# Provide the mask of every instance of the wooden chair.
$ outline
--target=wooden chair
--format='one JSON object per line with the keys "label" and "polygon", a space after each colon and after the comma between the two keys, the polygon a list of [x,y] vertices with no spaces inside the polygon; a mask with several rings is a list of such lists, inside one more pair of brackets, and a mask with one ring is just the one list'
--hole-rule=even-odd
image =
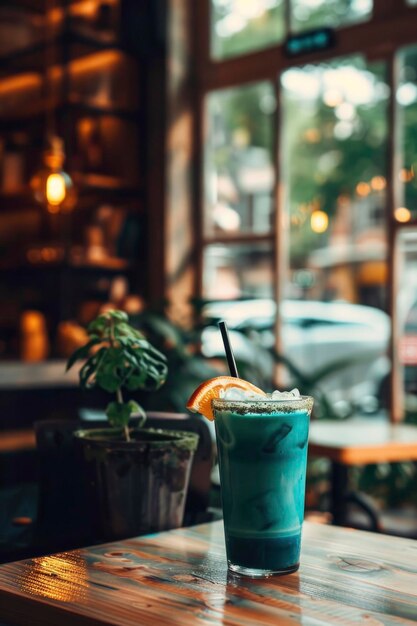
{"label": "wooden chair", "polygon": [[74,431],[84,425],[78,420],[56,420],[52,419],[35,422],[35,431],[39,462],[39,490],[38,513],[34,535],[34,546],[41,551],[53,551],[73,548],[84,543],[88,544],[91,539],[90,514],[84,496],[83,478],[78,470],[76,456],[77,452],[73,436]]}

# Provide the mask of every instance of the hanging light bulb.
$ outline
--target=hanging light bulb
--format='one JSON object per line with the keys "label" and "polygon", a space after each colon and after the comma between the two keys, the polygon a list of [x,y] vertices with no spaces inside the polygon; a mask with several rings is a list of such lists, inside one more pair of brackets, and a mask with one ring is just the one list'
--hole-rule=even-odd
{"label": "hanging light bulb", "polygon": [[[45,80],[46,107],[45,111],[46,115],[45,123],[46,133],[46,148],[43,154],[44,167],[33,176],[30,182],[31,187],[36,200],[47,207],[49,213],[70,212],[75,205],[77,196],[71,177],[63,170],[65,158],[64,141],[55,133],[56,123],[56,114],[55,107],[56,103],[55,84],[53,73],[55,61],[55,40],[56,36],[54,16],[56,12],[57,0],[46,0],[45,56],[45,70],[44,74]],[[63,72],[68,70],[64,65]]]}
{"label": "hanging light bulb", "polygon": [[60,173],[53,173],[48,176],[46,183],[46,197],[48,204],[54,206],[58,206],[65,200],[66,194],[66,182],[64,176]]}
{"label": "hanging light bulb", "polygon": [[31,186],[36,200],[42,204],[46,205],[47,209],[50,213],[66,212],[71,211],[75,204],[77,197],[75,189],[71,178],[63,169],[65,158],[62,139],[56,136],[49,137],[47,148],[44,153],[43,158],[45,167],[35,174],[31,181]]}

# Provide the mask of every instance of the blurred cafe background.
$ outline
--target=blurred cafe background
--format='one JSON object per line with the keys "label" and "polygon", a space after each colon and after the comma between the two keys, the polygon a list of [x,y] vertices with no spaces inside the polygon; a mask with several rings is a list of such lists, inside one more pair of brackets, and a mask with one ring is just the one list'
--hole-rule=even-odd
{"label": "blurred cafe background", "polygon": [[[241,375],[268,390],[296,387],[317,398],[313,420],[355,421],[417,424],[417,0],[1,0],[0,5],[0,507],[0,561],[11,545],[24,545],[37,510],[38,458],[32,427],[39,419],[95,418],[104,402],[99,392],[81,393],[76,371],[65,374],[66,358],[85,341],[87,324],[102,310],[121,307],[168,357],[170,372],[167,385],[157,394],[140,398],[149,410],[183,412],[189,393],[203,380],[227,371],[216,321],[226,319]],[[382,510],[392,511],[394,532],[417,536],[417,464],[407,460],[351,468],[350,483]],[[328,458],[310,460],[306,513],[329,523],[328,494],[332,484]]]}

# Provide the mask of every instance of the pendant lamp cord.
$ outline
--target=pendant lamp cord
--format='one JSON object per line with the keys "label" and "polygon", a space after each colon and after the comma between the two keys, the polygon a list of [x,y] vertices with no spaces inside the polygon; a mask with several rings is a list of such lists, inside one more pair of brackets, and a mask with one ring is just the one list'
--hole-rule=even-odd
{"label": "pendant lamp cord", "polygon": [[55,94],[54,83],[55,45],[55,37],[54,20],[59,16],[55,16],[56,10],[55,0],[47,0],[46,9],[45,47],[45,85],[46,107],[46,138],[48,143],[56,133],[55,112],[55,105],[54,98]]}

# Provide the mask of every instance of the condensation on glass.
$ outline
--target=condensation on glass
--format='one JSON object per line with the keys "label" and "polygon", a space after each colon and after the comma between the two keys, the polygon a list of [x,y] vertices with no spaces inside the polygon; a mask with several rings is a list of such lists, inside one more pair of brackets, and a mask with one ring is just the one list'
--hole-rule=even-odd
{"label": "condensation on glass", "polygon": [[203,297],[209,300],[234,300],[247,297],[252,298],[272,297],[273,283],[273,255],[271,243],[267,242],[245,244],[214,244],[205,247],[203,259]]}
{"label": "condensation on glass", "polygon": [[398,290],[396,300],[397,313],[398,351],[396,357],[396,365],[400,368],[401,382],[405,398],[404,407],[406,412],[417,413],[417,228],[402,229],[397,236],[397,262]]}
{"label": "condensation on glass", "polygon": [[290,0],[290,15],[291,31],[298,32],[304,30],[321,27],[341,27],[370,19],[373,8],[373,0]]}
{"label": "condensation on glass", "polygon": [[417,85],[417,46],[412,46],[401,51],[399,55],[399,82],[396,94],[399,132],[400,137],[399,156],[400,168],[398,172],[398,179],[397,183],[399,190],[398,205],[394,207],[394,216],[397,222],[405,224],[417,216]]}
{"label": "condensation on glass", "polygon": [[258,83],[247,86],[214,92],[206,98],[204,172],[204,236],[208,237],[246,233],[269,233],[271,229],[271,218],[273,210],[273,193],[275,178],[273,161],[274,127],[273,116],[276,104],[273,86],[269,83]]}
{"label": "condensation on glass", "polygon": [[211,0],[211,56],[216,59],[221,59],[251,52],[282,42],[285,35],[284,0]]}
{"label": "condensation on glass", "polygon": [[[347,366],[337,370],[325,384],[329,392],[334,392],[334,399],[346,397],[356,403],[372,397],[376,407],[380,386],[388,371],[387,353],[391,323],[386,313],[387,247],[386,232],[387,108],[390,91],[386,81],[385,66],[381,63],[367,63],[364,58],[356,56],[332,62],[289,69],[281,76],[282,94],[281,144],[285,198],[285,215],[290,237],[283,238],[287,248],[287,266],[282,272],[284,296],[289,307],[293,304],[287,332],[284,324],[284,345],[294,344],[293,359],[303,369],[318,374],[321,368],[345,358]],[[285,340],[286,331],[292,342]]]}

